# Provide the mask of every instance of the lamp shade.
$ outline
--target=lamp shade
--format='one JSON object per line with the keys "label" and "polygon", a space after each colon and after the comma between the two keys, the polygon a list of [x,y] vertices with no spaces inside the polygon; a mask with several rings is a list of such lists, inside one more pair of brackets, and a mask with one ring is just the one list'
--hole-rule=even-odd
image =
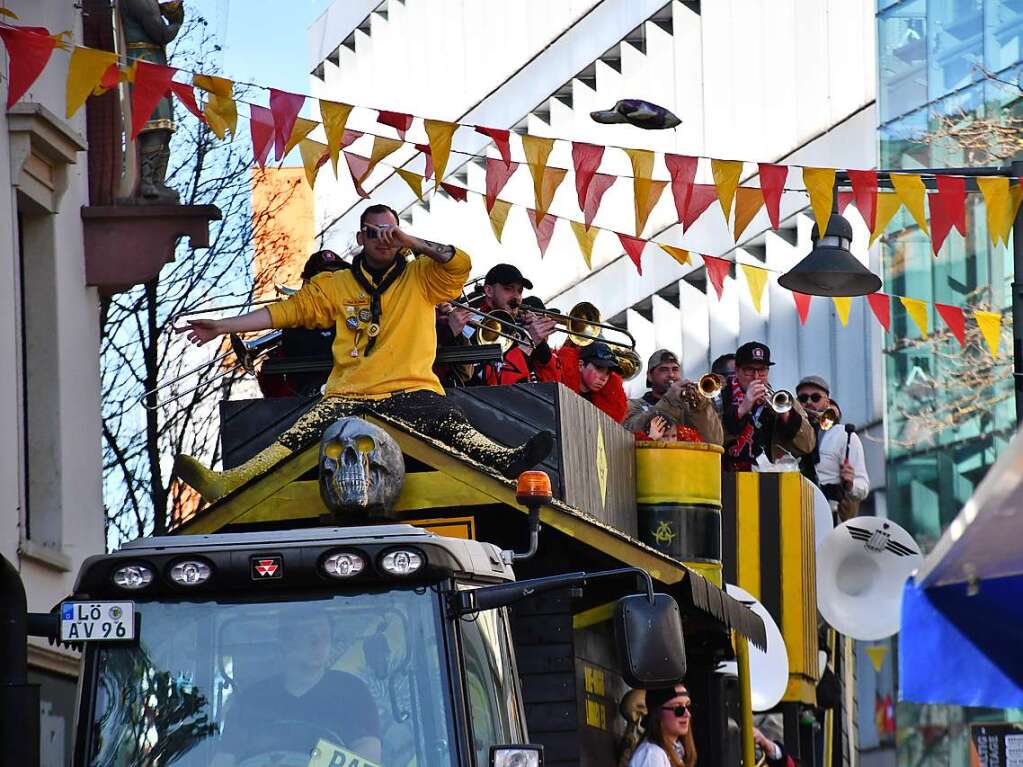
{"label": "lamp shade", "polygon": [[824,238],[819,237],[816,224],[813,233],[814,247],[807,256],[777,281],[784,288],[807,295],[844,297],[865,295],[877,292],[882,286],[882,280],[870,271],[850,252],[852,227],[840,214],[834,213],[830,217]]}

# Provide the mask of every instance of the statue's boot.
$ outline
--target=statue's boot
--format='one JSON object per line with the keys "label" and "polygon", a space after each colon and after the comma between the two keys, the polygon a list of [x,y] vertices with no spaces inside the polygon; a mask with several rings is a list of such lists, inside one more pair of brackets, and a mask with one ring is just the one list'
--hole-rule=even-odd
{"label": "statue's boot", "polygon": [[279,443],[275,442],[242,464],[237,467],[219,472],[209,469],[191,456],[184,454],[179,454],[174,465],[174,475],[197,491],[207,503],[211,503],[234,491],[250,480],[265,472],[293,452]]}
{"label": "statue's boot", "polygon": [[166,185],[165,181],[169,162],[170,152],[169,144],[163,144],[156,156],[156,174],[153,185],[159,198],[168,202],[177,204],[180,200],[180,195],[176,190]]}
{"label": "statue's boot", "polygon": [[146,131],[139,136],[139,153],[140,167],[139,194],[148,201],[175,204],[181,199],[177,191],[167,186],[164,182],[169,161],[170,151],[169,145],[170,133],[166,131]]}

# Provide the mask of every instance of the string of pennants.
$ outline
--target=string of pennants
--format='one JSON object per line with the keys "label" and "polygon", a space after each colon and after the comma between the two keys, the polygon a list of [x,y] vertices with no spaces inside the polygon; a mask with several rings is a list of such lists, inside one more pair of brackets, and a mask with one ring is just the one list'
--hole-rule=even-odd
{"label": "string of pennants", "polygon": [[[423,181],[433,176],[436,188],[463,202],[471,190],[443,181],[451,153],[484,160],[486,192],[481,195],[498,241],[511,206],[526,207],[543,256],[559,217],[547,212],[569,170],[546,164],[556,144],[566,139],[522,135],[521,148],[533,182],[534,202],[532,209],[497,197],[521,164],[512,160],[510,130],[422,118],[428,144],[405,140],[417,116],[406,113],[377,109],[377,122],[396,131],[398,139],[345,128],[355,105],[318,98],[320,122],[299,116],[308,96],[256,85],[269,91],[268,108],[233,97],[234,81],[139,60],[127,65],[113,52],[70,45],[68,32],[52,35],[45,28],[16,26],[0,19],[0,35],[9,56],[8,109],[21,98],[46,67],[54,50],[71,50],[66,91],[68,119],[93,95],[101,95],[125,81],[133,84],[131,137],[135,139],[159,101],[171,93],[220,139],[238,134],[238,101],[248,106],[254,162],[264,168],[272,147],[277,162],[297,147],[311,187],[319,170],[329,159],[336,174],[342,152],[357,193],[369,197],[362,185],[381,161],[409,143],[425,157],[424,175],[385,163],[423,200]],[[574,180],[583,222],[568,219],[588,268],[593,245],[601,229],[592,225],[604,194],[618,178],[629,178],[633,185],[635,236],[613,231],[640,274],[642,251],[652,243],[679,262],[691,263],[688,250],[641,238],[649,216],[669,185],[679,222],[686,231],[717,200],[736,241],[764,207],[774,229],[780,228],[780,202],[783,191],[807,192],[819,231],[824,231],[832,210],[836,169],[757,163],[760,186],[740,186],[745,161],[708,158],[713,184],[695,183],[701,157],[664,153],[663,161],[670,180],[653,179],[656,153],[645,149],[596,145],[573,140],[571,147]],[[923,232],[930,234],[935,257],[952,229],[966,235],[966,178],[938,175],[934,192],[928,193],[919,173],[891,173],[892,192],[880,192],[875,170],[847,170],[853,191],[839,194],[840,212],[852,201],[869,229],[872,245],[903,205]],[[975,179],[985,202],[988,231],[992,244],[1007,243],[1014,218],[1023,198],[1021,179],[983,177]],[[874,316],[887,332],[891,330],[891,298],[897,297],[925,339],[928,335],[928,301],[878,292],[866,297]],[[451,147],[457,130],[467,129],[486,136],[495,146],[500,158],[461,152]],[[998,356],[1002,313],[970,310],[993,356]],[[734,261],[744,272],[754,306],[758,313],[770,270]],[[698,254],[720,299],[733,262],[719,257]],[[962,346],[965,342],[966,312],[960,307],[935,303],[935,309]],[[632,177],[598,172],[608,148],[625,152],[632,167]],[[374,138],[369,158],[344,150],[365,135]],[[801,324],[806,322],[812,297],[793,292]],[[843,327],[848,321],[852,298],[832,298]],[[789,190],[785,184],[798,169],[803,187]],[[322,126],[326,144],[308,137]],[[179,73],[191,75],[191,84],[173,79]],[[194,90],[201,91],[201,107]]]}

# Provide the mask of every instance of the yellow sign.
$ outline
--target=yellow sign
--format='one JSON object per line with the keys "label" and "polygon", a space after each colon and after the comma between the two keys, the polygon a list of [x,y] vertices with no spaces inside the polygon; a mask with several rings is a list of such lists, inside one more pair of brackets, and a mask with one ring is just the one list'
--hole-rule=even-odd
{"label": "yellow sign", "polygon": [[584,666],[584,687],[586,692],[601,696],[605,695],[605,676],[603,670],[589,666]]}
{"label": "yellow sign", "polygon": [[656,542],[661,545],[670,545],[671,542],[676,535],[669,521],[665,520],[659,523],[653,535]]}
{"label": "yellow sign", "polygon": [[601,499],[602,508],[606,502],[607,481],[608,467],[607,455],[601,426],[598,421],[596,453],[596,473]]}
{"label": "yellow sign", "polygon": [[608,730],[607,719],[606,704],[588,697],[585,702],[586,710],[586,722],[589,726],[604,730]]}
{"label": "yellow sign", "polygon": [[312,756],[306,767],[381,767],[376,763],[372,762],[350,751],[323,739],[319,739],[313,751]]}

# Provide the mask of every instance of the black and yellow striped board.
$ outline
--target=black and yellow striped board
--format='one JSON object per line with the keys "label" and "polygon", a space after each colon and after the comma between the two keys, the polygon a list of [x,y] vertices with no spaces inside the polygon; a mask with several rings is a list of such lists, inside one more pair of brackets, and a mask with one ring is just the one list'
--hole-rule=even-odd
{"label": "black and yellow striped board", "polygon": [[778,624],[786,644],[789,663],[789,685],[783,701],[816,704],[815,688],[818,677],[817,605],[815,567],[814,501],[811,483],[796,472],[774,473],[737,472],[722,474],[722,556],[725,581],[742,587],[760,601]]}

